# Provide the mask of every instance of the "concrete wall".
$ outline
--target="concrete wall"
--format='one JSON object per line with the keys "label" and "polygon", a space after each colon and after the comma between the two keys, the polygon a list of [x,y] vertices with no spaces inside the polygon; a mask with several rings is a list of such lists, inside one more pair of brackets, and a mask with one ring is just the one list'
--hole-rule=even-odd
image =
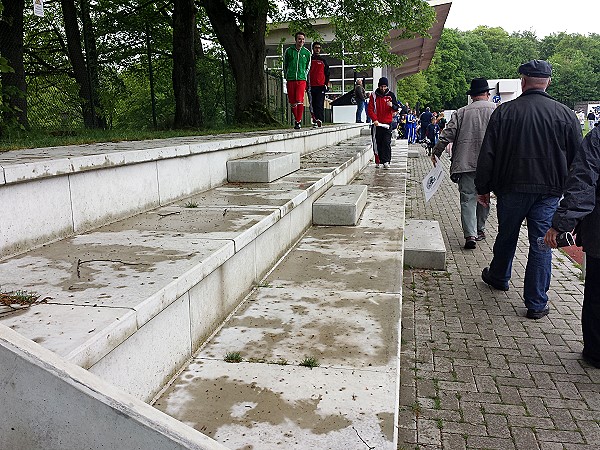
{"label": "concrete wall", "polygon": [[227,179],[226,161],[261,153],[267,150],[304,153],[359,135],[360,128],[353,126],[335,126],[322,129],[244,138],[223,140],[113,153],[40,160],[0,166],[0,203],[2,210],[0,217],[0,258],[22,253],[40,245],[93,229],[100,226],[171,202],[178,199],[224,184]]}
{"label": "concrete wall", "polygon": [[36,449],[51,450],[113,449],[126,450],[145,450],[150,449],[173,450],[189,449],[226,450],[224,446],[135,398],[122,392],[81,368],[66,362],[55,354],[28,340],[6,327],[0,325],[0,418],[0,450]]}

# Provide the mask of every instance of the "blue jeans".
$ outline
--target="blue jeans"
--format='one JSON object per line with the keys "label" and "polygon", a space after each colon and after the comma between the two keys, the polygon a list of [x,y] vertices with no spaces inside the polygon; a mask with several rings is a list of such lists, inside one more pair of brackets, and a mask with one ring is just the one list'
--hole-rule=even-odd
{"label": "blue jeans", "polygon": [[543,237],[551,225],[553,215],[557,208],[560,198],[541,194],[517,193],[506,193],[497,196],[498,233],[493,248],[494,255],[489,270],[490,278],[507,285],[511,277],[513,260],[522,222],[526,217],[528,230],[529,250],[524,281],[524,301],[526,308],[539,311],[544,309],[548,301],[547,292],[550,286],[552,253],[550,249],[540,250],[537,244],[537,237]]}
{"label": "blue jeans", "polygon": [[357,104],[356,119],[356,123],[362,123],[362,114],[365,108],[365,101],[358,99],[356,100]]}

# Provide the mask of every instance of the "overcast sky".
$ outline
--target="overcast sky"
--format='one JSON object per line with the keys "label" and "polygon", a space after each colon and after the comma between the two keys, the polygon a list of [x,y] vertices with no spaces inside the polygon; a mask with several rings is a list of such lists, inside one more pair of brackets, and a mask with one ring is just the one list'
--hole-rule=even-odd
{"label": "overcast sky", "polygon": [[565,2],[520,0],[453,0],[445,27],[450,28],[457,28],[464,31],[474,29],[477,25],[499,26],[509,32],[528,30],[534,31],[537,37],[541,38],[551,33],[564,31],[570,33],[588,34],[593,32],[600,33],[600,3],[596,0],[573,0]]}

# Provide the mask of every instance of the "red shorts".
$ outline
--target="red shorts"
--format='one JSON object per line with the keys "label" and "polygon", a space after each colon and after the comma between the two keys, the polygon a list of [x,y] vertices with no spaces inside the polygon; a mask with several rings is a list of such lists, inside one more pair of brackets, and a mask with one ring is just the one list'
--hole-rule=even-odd
{"label": "red shorts", "polygon": [[287,82],[287,87],[289,103],[291,104],[302,103],[304,102],[304,94],[306,90],[306,81],[302,80],[291,80]]}

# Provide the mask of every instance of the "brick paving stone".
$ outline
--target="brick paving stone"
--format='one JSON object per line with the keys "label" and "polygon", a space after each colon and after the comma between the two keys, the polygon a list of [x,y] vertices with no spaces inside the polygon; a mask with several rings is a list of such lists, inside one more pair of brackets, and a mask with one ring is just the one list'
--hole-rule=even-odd
{"label": "brick paving stone", "polygon": [[510,431],[508,425],[507,417],[503,415],[493,414],[484,414],[484,417],[488,433],[488,436],[497,437],[505,437],[510,435]]}
{"label": "brick paving stone", "polygon": [[510,427],[540,428],[547,429],[552,429],[555,427],[554,423],[551,419],[546,417],[532,416],[517,416],[509,415],[507,417],[508,423]]}
{"label": "brick paving stone", "polygon": [[485,437],[476,436],[474,437],[468,437],[467,442],[468,448],[473,449],[485,449],[508,450],[514,450],[515,446],[511,438],[507,438]]}
{"label": "brick paving stone", "polygon": [[584,443],[583,437],[581,433],[576,431],[547,430],[540,429],[536,429],[536,434],[539,440],[548,442],[569,443]]}
{"label": "brick paving stone", "polygon": [[467,450],[466,442],[463,436],[455,434],[445,433],[444,432],[442,440],[442,448],[450,450]]}
{"label": "brick paving stone", "polygon": [[[540,321],[526,320],[522,292],[527,253],[526,226],[522,227],[514,262],[509,292],[495,291],[480,281],[481,269],[489,265],[497,227],[494,199],[486,230],[488,238],[472,251],[464,251],[457,186],[445,180],[432,199],[425,204],[419,181],[431,167],[430,159],[423,157],[408,159],[409,178],[418,182],[408,184],[405,217],[439,221],[447,250],[447,271],[405,269],[402,332],[399,449],[506,449],[540,450],[600,448],[600,371],[581,361],[581,311],[583,284],[579,279],[579,270],[565,257],[555,250],[553,258],[553,275],[549,292],[551,314]],[[444,156],[441,162],[447,170],[450,161]]]}
{"label": "brick paving stone", "polygon": [[533,430],[529,428],[523,428],[515,426],[511,428],[511,433],[516,448],[519,449],[535,450],[539,450],[539,445],[538,445],[536,436]]}

